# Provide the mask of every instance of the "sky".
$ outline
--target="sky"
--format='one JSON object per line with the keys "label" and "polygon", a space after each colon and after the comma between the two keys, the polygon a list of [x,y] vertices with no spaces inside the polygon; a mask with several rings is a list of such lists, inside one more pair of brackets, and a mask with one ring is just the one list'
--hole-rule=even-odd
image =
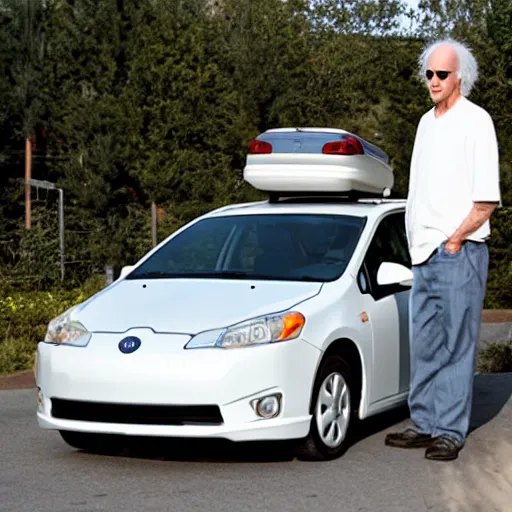
{"label": "sky", "polygon": [[405,4],[406,3],[411,7],[416,8],[418,5],[418,1],[420,0],[405,0]]}
{"label": "sky", "polygon": [[[418,5],[419,0],[404,0],[404,3],[408,5],[410,7],[415,9],[419,6]],[[405,19],[404,19],[402,23],[402,28],[406,29],[411,28],[411,25],[409,21]]]}

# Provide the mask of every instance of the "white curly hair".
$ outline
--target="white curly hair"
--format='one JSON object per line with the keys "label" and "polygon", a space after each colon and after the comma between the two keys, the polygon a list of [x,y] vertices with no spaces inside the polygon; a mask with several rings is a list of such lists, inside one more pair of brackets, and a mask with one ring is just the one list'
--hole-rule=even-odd
{"label": "white curly hair", "polygon": [[434,42],[427,46],[422,53],[419,59],[420,71],[420,78],[427,84],[426,74],[428,61],[433,52],[441,46],[449,46],[456,52],[459,61],[458,76],[461,80],[461,94],[466,97],[470,94],[473,87],[478,78],[478,64],[470,49],[464,44],[449,38]]}

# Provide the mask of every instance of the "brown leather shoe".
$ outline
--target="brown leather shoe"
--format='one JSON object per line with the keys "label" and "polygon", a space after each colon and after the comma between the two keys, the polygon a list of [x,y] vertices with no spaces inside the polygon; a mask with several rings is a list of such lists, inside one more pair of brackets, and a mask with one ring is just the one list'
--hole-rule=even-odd
{"label": "brown leather shoe", "polygon": [[425,458],[438,461],[449,461],[457,459],[459,453],[462,448],[457,442],[448,436],[443,435],[433,439],[431,443],[427,448],[425,454]]}
{"label": "brown leather shoe", "polygon": [[429,446],[432,441],[432,435],[420,433],[410,427],[402,432],[392,433],[388,434],[385,439],[385,444],[389,446],[404,448],[420,448]]}

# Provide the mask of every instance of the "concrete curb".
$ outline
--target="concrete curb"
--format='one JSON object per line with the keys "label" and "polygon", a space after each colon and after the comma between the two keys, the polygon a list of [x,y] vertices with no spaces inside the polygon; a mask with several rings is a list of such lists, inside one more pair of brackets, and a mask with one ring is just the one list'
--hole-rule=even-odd
{"label": "concrete curb", "polygon": [[481,326],[480,341],[480,345],[486,345],[490,343],[501,342],[508,342],[512,341],[512,322],[506,322],[504,323],[483,323]]}

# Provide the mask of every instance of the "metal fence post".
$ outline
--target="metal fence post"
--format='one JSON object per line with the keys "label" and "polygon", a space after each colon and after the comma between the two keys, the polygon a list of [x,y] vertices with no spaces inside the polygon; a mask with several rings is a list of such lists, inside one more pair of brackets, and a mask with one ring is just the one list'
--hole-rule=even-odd
{"label": "metal fence post", "polygon": [[60,253],[61,275],[61,281],[64,281],[65,269],[65,251],[64,246],[65,242],[64,237],[64,193],[62,188],[58,188],[59,194],[59,237]]}
{"label": "metal fence post", "polygon": [[64,281],[65,271],[65,257],[64,234],[64,194],[63,189],[56,187],[56,184],[48,181],[33,179],[23,180],[26,185],[49,190],[57,190],[59,194],[59,239],[60,255],[61,277],[61,281]]}

